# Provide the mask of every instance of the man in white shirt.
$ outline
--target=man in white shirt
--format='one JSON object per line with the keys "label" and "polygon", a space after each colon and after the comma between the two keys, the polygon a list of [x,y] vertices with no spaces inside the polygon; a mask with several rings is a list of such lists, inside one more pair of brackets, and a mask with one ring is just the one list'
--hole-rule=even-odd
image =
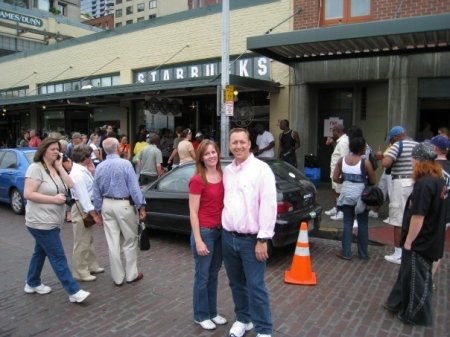
{"label": "man in white shirt", "polygon": [[254,327],[258,337],[270,337],[272,332],[272,322],[269,295],[264,280],[264,274],[268,257],[267,245],[269,240],[273,237],[277,213],[277,194],[274,174],[268,165],[255,157],[250,151],[251,145],[249,133],[246,129],[238,128],[230,130],[229,143],[229,148],[234,157],[234,161],[223,170],[223,182],[225,190],[224,207],[222,214],[222,240],[223,258],[235,306],[236,320],[229,332],[229,336],[241,337]]}
{"label": "man in white shirt", "polygon": [[73,240],[72,272],[75,279],[83,281],[92,281],[96,280],[95,274],[104,272],[104,269],[99,266],[93,246],[93,227],[85,227],[83,219],[88,212],[93,216],[96,223],[100,225],[101,221],[95,210],[91,200],[93,196],[93,187],[95,167],[91,158],[92,148],[85,144],[76,145],[72,152],[72,157],[74,162],[70,174],[70,176],[75,183],[71,190],[72,196],[76,201],[72,208]]}
{"label": "man in white shirt", "polygon": [[264,125],[258,123],[255,127],[258,134],[256,140],[256,144],[257,146],[255,150],[255,155],[258,157],[271,158],[275,157],[274,149],[275,143],[273,135],[268,131],[266,131]]}
{"label": "man in white shirt", "polygon": [[[335,183],[332,179],[335,167],[340,158],[346,156],[349,152],[349,140],[348,136],[344,133],[344,126],[341,124],[337,124],[332,129],[334,144],[334,150],[331,156],[330,165],[330,177],[332,181],[332,188],[334,192],[336,201],[339,196],[341,189],[342,184]],[[325,212],[325,214],[330,215],[330,219],[335,220],[343,220],[343,215],[342,211],[338,211],[335,205],[333,208]]]}

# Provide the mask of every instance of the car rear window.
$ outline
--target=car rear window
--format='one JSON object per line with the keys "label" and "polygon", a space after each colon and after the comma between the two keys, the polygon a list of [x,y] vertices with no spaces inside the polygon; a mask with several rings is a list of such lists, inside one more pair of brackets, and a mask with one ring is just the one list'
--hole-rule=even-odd
{"label": "car rear window", "polygon": [[302,181],[307,180],[303,173],[297,169],[283,161],[277,160],[267,161],[267,163],[271,168],[275,176],[276,182],[279,189],[284,190],[296,187],[302,185]]}

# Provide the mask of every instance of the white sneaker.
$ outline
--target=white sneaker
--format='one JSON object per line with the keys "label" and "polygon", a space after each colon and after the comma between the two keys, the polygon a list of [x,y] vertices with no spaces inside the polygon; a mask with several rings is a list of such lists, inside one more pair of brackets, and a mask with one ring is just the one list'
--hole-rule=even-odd
{"label": "white sneaker", "polygon": [[26,283],[25,287],[24,288],[25,293],[32,294],[30,293],[46,294],[50,293],[52,290],[50,287],[43,284],[40,284],[40,285],[36,287],[32,287],[30,286]]}
{"label": "white sneaker", "polygon": [[390,220],[388,216],[387,218],[383,220],[383,222],[389,224]]}
{"label": "white sneaker", "polygon": [[332,216],[336,215],[337,211],[336,207],[335,207],[331,208],[331,209],[324,212],[327,215]]}
{"label": "white sneaker", "polygon": [[353,229],[358,228],[358,223],[356,219],[355,219],[353,223]]}
{"label": "white sneaker", "polygon": [[252,330],[253,328],[253,324],[252,322],[248,323],[244,323],[237,321],[236,321],[231,328],[229,332],[229,337],[242,337],[248,331]]}
{"label": "white sneaker", "polygon": [[215,316],[215,317],[211,319],[215,324],[219,325],[223,325],[227,323],[227,319],[219,315]]}
{"label": "white sneaker", "polygon": [[84,301],[90,294],[91,293],[80,289],[77,293],[74,294],[69,296],[69,301],[72,303],[80,303]]}
{"label": "white sneaker", "polygon": [[401,255],[396,255],[395,253],[393,254],[384,256],[385,260],[392,263],[401,265]]}
{"label": "white sneaker", "polygon": [[209,320],[204,320],[200,322],[195,320],[194,321],[195,323],[200,325],[203,329],[208,330],[212,330],[216,328],[216,325],[212,320],[208,319]]}
{"label": "white sneaker", "polygon": [[336,214],[330,217],[331,220],[342,220],[343,218],[343,213],[342,211],[338,211]]}
{"label": "white sneaker", "polygon": [[368,216],[374,218],[378,218],[379,216],[378,212],[376,212],[372,210],[370,210]]}
{"label": "white sneaker", "polygon": [[257,336],[255,337],[271,337],[271,335],[267,334],[257,334]]}

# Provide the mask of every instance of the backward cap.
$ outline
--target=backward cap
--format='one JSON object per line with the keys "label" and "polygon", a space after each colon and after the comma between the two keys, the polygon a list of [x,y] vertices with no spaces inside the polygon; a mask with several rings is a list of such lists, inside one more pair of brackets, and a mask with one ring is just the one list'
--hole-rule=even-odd
{"label": "backward cap", "polygon": [[429,142],[422,142],[415,146],[412,151],[412,158],[418,161],[434,161],[434,160],[437,156]]}
{"label": "backward cap", "polygon": [[393,127],[392,126],[391,130],[390,130],[386,140],[390,142],[394,137],[403,133],[405,133],[405,129],[401,126],[398,125]]}
{"label": "backward cap", "polygon": [[430,142],[434,145],[442,150],[446,151],[449,150],[450,146],[450,141],[448,138],[441,135],[439,135],[434,137],[433,137]]}

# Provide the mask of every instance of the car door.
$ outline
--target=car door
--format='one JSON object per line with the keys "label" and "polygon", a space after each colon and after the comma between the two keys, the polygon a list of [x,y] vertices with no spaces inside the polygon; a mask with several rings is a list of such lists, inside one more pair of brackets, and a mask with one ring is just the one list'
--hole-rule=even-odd
{"label": "car door", "polygon": [[8,150],[3,150],[0,156],[0,200],[4,202],[9,202],[9,190],[12,184],[14,184],[15,176],[17,169],[17,156],[15,152]]}
{"label": "car door", "polygon": [[193,164],[189,164],[178,167],[164,176],[144,192],[147,203],[147,224],[151,227],[175,232],[186,233],[190,233],[189,203],[188,198],[189,182],[194,173],[195,168]]}

